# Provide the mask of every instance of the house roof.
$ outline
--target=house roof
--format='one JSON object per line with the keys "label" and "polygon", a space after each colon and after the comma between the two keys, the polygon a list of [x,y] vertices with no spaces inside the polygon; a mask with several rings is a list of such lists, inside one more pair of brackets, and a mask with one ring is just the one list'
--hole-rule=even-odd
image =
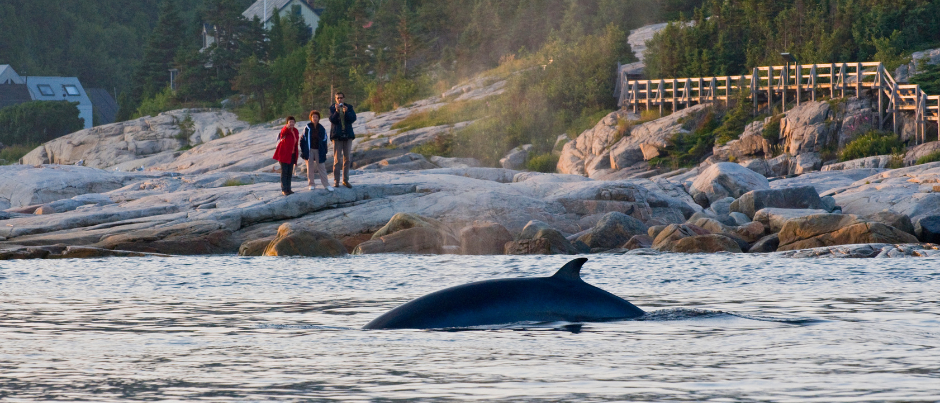
{"label": "house roof", "polygon": [[[293,0],[257,0],[247,9],[242,14],[246,19],[251,20],[257,16],[264,23],[273,18],[275,10],[281,10]],[[319,16],[323,9],[312,9],[306,1],[300,1],[301,5],[309,9]],[[267,5],[267,12],[265,12],[265,2]],[[267,21],[265,18],[267,15]]]}
{"label": "house roof", "polygon": [[10,65],[5,64],[0,66],[0,84],[23,84],[22,79]]}
{"label": "house roof", "polygon": [[99,119],[99,124],[109,124],[114,122],[118,111],[118,104],[112,96],[107,90],[100,88],[88,88],[87,92],[95,111],[98,115]]}
{"label": "house roof", "polygon": [[1,108],[31,101],[32,99],[26,85],[24,84],[0,84],[0,108]]}
{"label": "house roof", "polygon": [[[91,106],[91,102],[77,77],[53,77],[31,76],[26,78],[26,83],[34,101],[35,100],[51,101],[64,100],[74,102],[79,102],[80,105],[87,106]],[[71,95],[67,93],[67,86],[74,86],[78,91],[78,95]]]}

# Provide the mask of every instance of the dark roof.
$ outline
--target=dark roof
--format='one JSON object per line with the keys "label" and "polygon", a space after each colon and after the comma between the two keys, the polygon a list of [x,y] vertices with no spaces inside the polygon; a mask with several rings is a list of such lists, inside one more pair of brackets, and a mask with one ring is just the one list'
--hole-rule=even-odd
{"label": "dark roof", "polygon": [[115,100],[107,90],[100,88],[91,88],[86,91],[91,101],[95,113],[97,113],[99,117],[99,124],[108,124],[114,122],[118,111],[118,106]]}
{"label": "dark roof", "polygon": [[31,101],[32,99],[26,84],[0,84],[0,108]]}

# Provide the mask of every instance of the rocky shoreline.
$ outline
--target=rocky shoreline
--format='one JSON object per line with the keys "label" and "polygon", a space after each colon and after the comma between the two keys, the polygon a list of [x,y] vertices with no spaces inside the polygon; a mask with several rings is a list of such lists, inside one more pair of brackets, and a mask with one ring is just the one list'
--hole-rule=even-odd
{"label": "rocky shoreline", "polygon": [[[441,95],[384,114],[362,113],[356,127],[352,189],[303,191],[281,197],[273,154],[278,123],[249,126],[228,112],[215,110],[181,110],[76,132],[40,146],[16,165],[0,166],[0,259],[213,254],[335,256],[353,253],[569,254],[596,253],[772,253],[786,257],[903,257],[935,255],[940,238],[940,162],[888,170],[889,155],[839,163],[824,160],[826,147],[844,144],[856,135],[855,123],[870,115],[870,102],[862,99],[802,103],[779,119],[779,148],[787,151],[774,157],[765,126],[774,124],[771,118],[750,123],[738,139],[715,147],[710,158],[696,167],[668,171],[650,166],[648,161],[663,154],[671,136],[685,131],[705,107],[695,106],[649,122],[636,122],[624,133],[622,123],[638,117],[624,111],[614,112],[574,139],[558,136],[558,174],[520,171],[532,146],[520,146],[502,159],[503,168],[485,168],[473,159],[425,157],[408,151],[469,122],[401,131],[391,127],[413,113],[438,108],[451,100],[478,99],[500,93],[506,82],[479,79]],[[903,159],[909,162],[940,147],[940,141],[913,147]],[[296,176],[293,187],[304,190],[306,181]],[[901,139],[911,135],[905,123]]]}

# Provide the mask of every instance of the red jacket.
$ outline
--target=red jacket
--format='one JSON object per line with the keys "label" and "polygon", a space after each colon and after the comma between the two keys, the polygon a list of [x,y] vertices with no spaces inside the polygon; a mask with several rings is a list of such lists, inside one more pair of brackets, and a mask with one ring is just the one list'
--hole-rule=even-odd
{"label": "red jacket", "polygon": [[296,164],[298,157],[299,133],[297,129],[285,125],[282,129],[278,137],[278,142],[273,159],[277,160],[278,162],[290,164]]}

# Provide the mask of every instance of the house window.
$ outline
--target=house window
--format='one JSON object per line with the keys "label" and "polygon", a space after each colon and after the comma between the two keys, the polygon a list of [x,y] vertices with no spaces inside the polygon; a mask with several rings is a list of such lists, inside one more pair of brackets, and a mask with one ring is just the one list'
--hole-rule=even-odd
{"label": "house window", "polygon": [[37,86],[37,87],[42,96],[52,96],[55,94],[54,93],[51,86],[47,84],[41,84]]}
{"label": "house window", "polygon": [[79,90],[78,89],[75,85],[63,85],[63,87],[68,96],[79,96],[80,94]]}

